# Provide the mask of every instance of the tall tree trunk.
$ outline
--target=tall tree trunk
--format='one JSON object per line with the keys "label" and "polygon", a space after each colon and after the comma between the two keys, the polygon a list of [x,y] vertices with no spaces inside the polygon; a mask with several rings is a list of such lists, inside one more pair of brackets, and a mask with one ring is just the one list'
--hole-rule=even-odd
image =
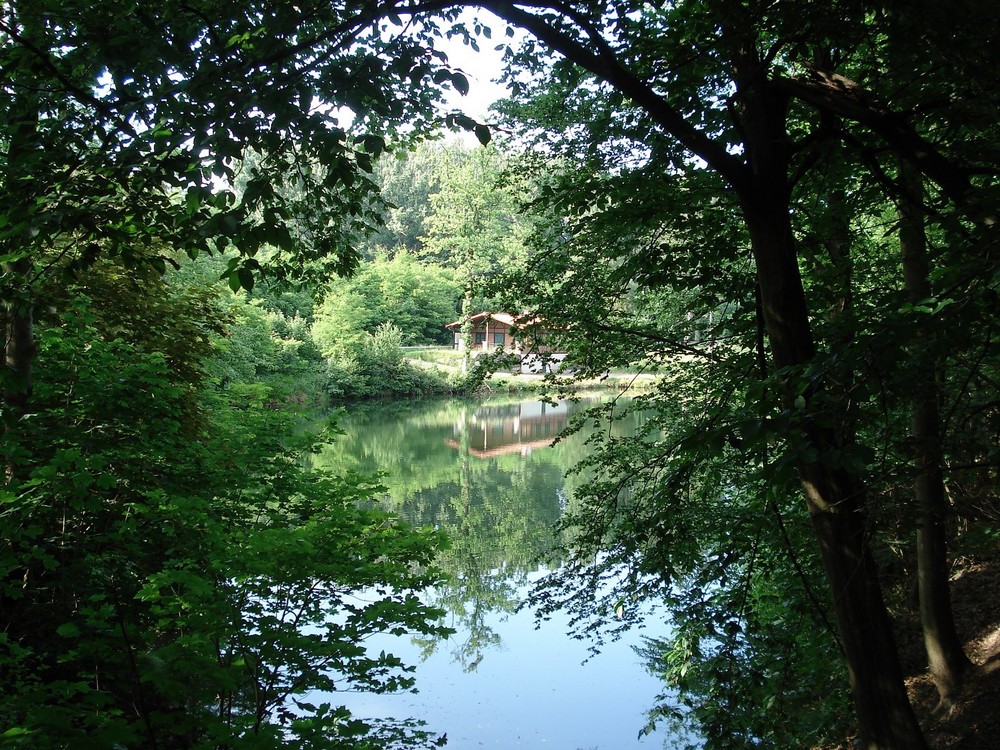
{"label": "tall tree trunk", "polygon": [[467,280],[461,306],[461,318],[460,339],[462,343],[463,356],[462,361],[462,375],[466,376],[470,373],[472,356],[473,338],[473,326],[471,318],[472,314],[472,293],[471,280]]}
{"label": "tall tree trunk", "polygon": [[16,419],[26,406],[32,390],[32,373],[35,349],[30,289],[26,286],[32,269],[29,259],[23,258],[3,265],[3,274],[6,278],[3,291],[5,297],[2,308],[4,337],[3,344],[3,362],[6,369],[3,390],[5,412],[12,419]]}
{"label": "tall tree trunk", "polygon": [[[834,283],[837,285],[829,318],[836,323],[849,316],[853,306],[853,267],[851,255],[852,238],[851,221],[852,215],[845,190],[841,187],[834,187],[827,195],[828,209],[823,226],[826,235],[823,242],[834,270]],[[849,345],[855,336],[852,328],[844,328],[838,341],[842,345]]]}
{"label": "tall tree trunk", "polygon": [[[828,389],[813,384],[802,394],[788,387],[783,394],[784,407],[794,415],[797,429],[789,434],[789,440],[800,434],[814,458],[800,458],[797,468],[806,504],[831,589],[833,605],[849,674],[860,737],[868,750],[925,750],[926,745],[906,692],[894,637],[870,544],[870,531],[866,508],[866,489],[860,480],[840,464],[824,461],[853,442],[846,400],[836,387]],[[735,185],[750,236],[764,321],[775,369],[796,368],[814,362],[816,351],[798,260],[798,251],[791,223],[791,197],[787,144],[787,100],[769,84],[754,41],[734,32],[734,72],[749,169],[748,180]],[[804,395],[805,404],[795,402]]]}
{"label": "tall tree trunk", "polygon": [[[861,736],[868,750],[922,750],[926,746],[906,693],[891,624],[882,595],[877,569],[871,550],[865,488],[851,473],[816,460],[799,464],[799,474],[807,506],[832,592],[834,609],[844,649]],[[762,205],[760,191],[755,202],[744,201],[744,213],[750,231],[765,322],[776,369],[800,365],[812,361],[815,351],[787,207]],[[820,455],[844,447],[845,439],[834,430],[820,426],[814,418],[806,416],[801,426],[809,443]],[[806,413],[824,396],[821,392],[807,393]],[[833,424],[843,424],[836,414]]]}
{"label": "tall tree trunk", "polygon": [[[0,436],[7,442],[16,435],[18,422],[27,410],[32,388],[32,372],[36,348],[34,337],[30,292],[21,282],[29,277],[32,265],[26,258],[3,264],[0,286],[4,297],[0,312],[0,330],[3,336],[3,344],[0,379]],[[9,459],[3,462],[4,482],[8,485],[14,481],[18,474],[16,461]]]}
{"label": "tall tree trunk", "polygon": [[[16,431],[18,422],[26,411],[32,390],[32,372],[36,349],[33,326],[31,277],[33,270],[32,260],[21,243],[29,237],[28,227],[38,189],[34,161],[39,150],[38,131],[40,104],[38,100],[36,76],[30,71],[14,69],[8,73],[13,91],[10,109],[13,119],[10,141],[7,145],[6,168],[0,178],[0,186],[9,216],[24,226],[23,239],[13,232],[0,245],[0,255],[8,259],[0,267],[0,331],[3,335],[0,380],[0,429],[5,436]],[[42,22],[37,12],[24,12],[23,4],[11,11],[10,20],[16,21],[23,36],[38,35]],[[16,477],[16,465],[9,461],[4,466],[5,480],[9,483]]]}
{"label": "tall tree trunk", "polygon": [[[912,437],[915,450],[914,467],[915,471],[914,494],[918,514],[917,555],[920,617],[929,668],[940,697],[939,710],[948,709],[953,705],[971,663],[965,654],[956,629],[951,605],[947,553],[946,521],[949,511],[942,472],[941,427],[938,407],[937,368],[934,356],[928,349],[928,331],[920,323],[912,356],[922,374],[912,379]],[[923,185],[920,173],[905,160],[900,160],[899,234],[905,287],[912,302],[918,303],[929,298],[932,292],[929,279],[923,211]]]}

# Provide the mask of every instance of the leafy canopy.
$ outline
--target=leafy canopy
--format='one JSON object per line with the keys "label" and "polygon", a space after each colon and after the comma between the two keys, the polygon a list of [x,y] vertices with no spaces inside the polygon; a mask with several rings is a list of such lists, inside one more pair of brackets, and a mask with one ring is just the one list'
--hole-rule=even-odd
{"label": "leafy canopy", "polygon": [[[445,83],[466,89],[465,77],[442,66],[443,56],[430,50],[430,37],[441,34],[434,26],[410,25],[404,34],[400,19],[378,22],[380,7],[343,2],[298,5],[263,1],[234,4],[212,0],[151,5],[138,2],[21,0],[6,4],[0,18],[0,68],[4,70],[0,125],[0,189],[6,197],[0,218],[0,241],[5,262],[29,255],[68,235],[81,265],[104,252],[130,259],[157,239],[166,241],[193,254],[234,245],[239,252],[226,271],[234,287],[251,287],[265,264],[255,256],[265,244],[281,251],[269,270],[282,277],[305,274],[317,260],[323,269],[348,272],[358,260],[352,238],[374,222],[372,164],[391,137],[424,132],[435,124],[432,105]],[[246,174],[238,174],[250,155],[256,155]]]}

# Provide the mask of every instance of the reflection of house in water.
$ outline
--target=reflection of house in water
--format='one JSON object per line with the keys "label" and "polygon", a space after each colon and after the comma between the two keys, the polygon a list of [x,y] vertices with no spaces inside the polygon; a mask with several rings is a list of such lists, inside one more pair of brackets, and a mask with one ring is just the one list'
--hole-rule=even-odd
{"label": "reflection of house in water", "polygon": [[446,440],[448,445],[459,450],[468,444],[468,453],[478,458],[485,458],[512,453],[527,455],[535,448],[547,447],[569,423],[569,402],[562,402],[555,405],[541,402],[528,402],[501,406],[483,406],[470,415],[463,414],[463,418],[454,424],[454,437]]}

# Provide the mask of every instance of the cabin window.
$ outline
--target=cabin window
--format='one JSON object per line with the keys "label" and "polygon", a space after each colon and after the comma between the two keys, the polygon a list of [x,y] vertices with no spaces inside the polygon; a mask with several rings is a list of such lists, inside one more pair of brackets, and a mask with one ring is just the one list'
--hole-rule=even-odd
{"label": "cabin window", "polygon": [[486,339],[486,332],[475,332],[475,341],[476,345],[485,343]]}
{"label": "cabin window", "polygon": [[499,333],[493,333],[493,341],[494,345],[499,347],[503,347],[505,343],[505,334],[501,332]]}

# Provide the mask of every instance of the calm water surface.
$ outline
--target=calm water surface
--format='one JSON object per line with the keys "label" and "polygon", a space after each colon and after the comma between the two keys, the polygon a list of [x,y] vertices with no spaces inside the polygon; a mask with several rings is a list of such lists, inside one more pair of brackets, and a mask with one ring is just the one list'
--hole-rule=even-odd
{"label": "calm water surface", "polygon": [[[420,642],[387,636],[369,644],[375,651],[386,649],[416,667],[418,694],[336,696],[357,715],[372,718],[420,718],[437,734],[447,734],[447,748],[549,748],[556,750],[671,747],[674,743],[661,732],[638,739],[648,709],[663,685],[647,672],[632,646],[641,645],[643,636],[664,636],[666,628],[659,617],[588,659],[590,643],[567,637],[567,619],[557,616],[537,627],[531,611],[515,612],[532,582],[543,574],[535,561],[552,545],[551,527],[571,500],[575,478],[564,478],[565,471],[586,454],[583,434],[552,445],[552,441],[587,404],[544,404],[538,401],[505,399],[474,403],[452,400],[356,409],[338,421],[344,432],[315,459],[318,465],[338,471],[385,472],[385,505],[411,522],[444,527],[453,543],[441,561],[452,581],[432,593],[433,602],[446,610],[455,634],[443,641]],[[628,430],[635,425],[619,424],[614,429]]]}

